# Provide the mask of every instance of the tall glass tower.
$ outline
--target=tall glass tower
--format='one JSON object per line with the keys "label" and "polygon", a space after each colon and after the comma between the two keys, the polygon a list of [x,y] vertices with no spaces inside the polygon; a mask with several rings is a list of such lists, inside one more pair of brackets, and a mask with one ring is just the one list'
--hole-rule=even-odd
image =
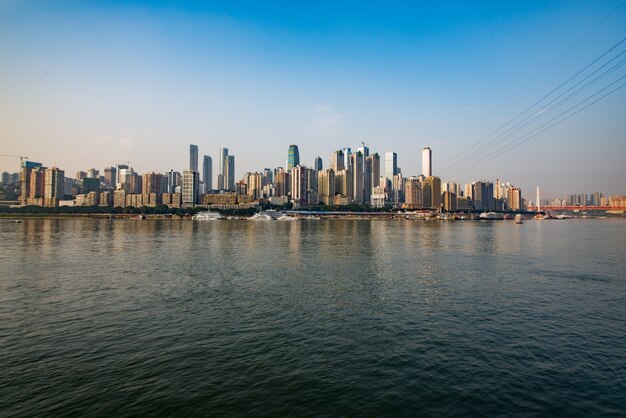
{"label": "tall glass tower", "polygon": [[293,144],[289,146],[288,154],[287,167],[288,172],[290,172],[292,168],[300,164],[299,153],[298,146]]}
{"label": "tall glass tower", "polygon": [[191,144],[189,149],[190,153],[190,157],[189,170],[198,171],[198,146],[196,145]]}

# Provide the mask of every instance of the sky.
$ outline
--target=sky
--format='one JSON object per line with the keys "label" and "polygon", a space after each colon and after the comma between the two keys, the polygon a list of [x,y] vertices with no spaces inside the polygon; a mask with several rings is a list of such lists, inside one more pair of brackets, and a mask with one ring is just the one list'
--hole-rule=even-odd
{"label": "sky", "polygon": [[[622,88],[626,71],[626,1],[621,1],[421,2],[291,2],[225,1],[189,2],[0,0],[0,154],[24,155],[47,166],[58,166],[71,178],[78,171],[130,162],[137,172],[187,169],[189,144],[198,144],[200,155],[211,155],[216,179],[219,147],[227,147],[236,158],[236,177],[248,172],[285,165],[289,144],[298,144],[302,164],[309,165],[320,155],[326,168],[333,150],[368,143],[371,152],[396,152],[404,176],[421,175],[421,150],[428,145],[433,151],[433,173],[446,181],[467,182],[499,179],[522,188],[525,197],[532,199],[536,185],[542,187],[544,197],[598,191],[607,195],[626,194],[626,88]],[[0,171],[18,172],[19,158],[0,157]],[[560,114],[571,117],[550,128]],[[571,84],[596,71],[580,84]],[[604,76],[581,90],[598,75]]]}

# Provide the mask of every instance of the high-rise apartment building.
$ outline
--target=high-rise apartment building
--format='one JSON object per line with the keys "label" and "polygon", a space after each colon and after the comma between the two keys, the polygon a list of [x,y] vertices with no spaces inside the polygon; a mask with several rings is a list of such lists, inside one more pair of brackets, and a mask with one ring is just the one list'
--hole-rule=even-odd
{"label": "high-rise apartment building", "polygon": [[422,184],[417,177],[411,177],[406,180],[405,184],[404,193],[404,198],[405,204],[407,209],[420,209],[422,206]]}
{"label": "high-rise apartment building", "polygon": [[493,183],[488,181],[481,180],[477,182],[473,183],[473,197],[474,209],[479,210],[491,211],[495,210],[495,203],[494,198]]}
{"label": "high-rise apartment building", "polygon": [[298,146],[293,144],[289,146],[288,153],[287,166],[287,170],[290,171],[296,166],[300,164],[299,151]]}
{"label": "high-rise apartment building", "polygon": [[517,211],[523,210],[523,201],[521,191],[522,190],[516,187],[509,188],[508,202],[510,210]]}
{"label": "high-rise apartment building", "polygon": [[291,189],[291,174],[287,172],[282,168],[276,173],[275,180],[275,197],[289,196]]}
{"label": "high-rise apartment building", "polygon": [[327,205],[331,205],[333,197],[335,194],[335,174],[333,169],[327,169],[318,171],[318,195],[320,201]]}
{"label": "high-rise apartment building", "polygon": [[199,203],[199,196],[198,192],[199,188],[199,174],[197,171],[189,170],[185,170],[183,173],[182,196],[182,203],[188,205],[193,205]]}
{"label": "high-rise apartment building", "polygon": [[142,194],[154,193],[161,194],[167,191],[163,187],[164,184],[167,184],[167,181],[162,174],[152,172],[150,173],[144,173],[142,176]]}
{"label": "high-rise apartment building", "polygon": [[64,171],[54,167],[45,170],[44,175],[44,185],[43,206],[50,207],[57,207],[59,200],[62,200],[64,196]]}
{"label": "high-rise apartment building", "polygon": [[422,173],[425,177],[429,177],[432,176],[432,152],[430,148],[431,147],[425,147],[422,152]]}
{"label": "high-rise apartment building", "polygon": [[28,200],[31,196],[31,178],[33,175],[33,171],[37,171],[42,168],[42,164],[40,163],[29,161],[22,161],[21,165],[20,178],[21,193],[20,196],[20,205],[24,206],[28,204]]}
{"label": "high-rise apartment building", "polygon": [[364,203],[364,190],[363,155],[361,151],[357,151],[357,152],[351,155],[351,159],[353,192],[352,198],[354,203],[359,204]]}
{"label": "high-rise apartment building", "polygon": [[246,184],[246,188],[247,194],[251,196],[254,201],[257,201],[263,197],[262,188],[263,176],[261,173],[255,172],[254,173],[248,172],[244,177],[244,183]]}
{"label": "high-rise apartment building", "polygon": [[204,189],[202,193],[208,193],[212,188],[212,160],[210,156],[204,154],[203,161],[202,180]]}
{"label": "high-rise apartment building", "polygon": [[189,166],[189,170],[196,171],[197,173],[198,169],[198,146],[196,145],[191,144],[189,147],[190,159]]}
{"label": "high-rise apartment building", "polygon": [[308,202],[307,196],[306,179],[306,168],[300,165],[294,166],[291,171],[291,199],[295,206],[305,206]]}

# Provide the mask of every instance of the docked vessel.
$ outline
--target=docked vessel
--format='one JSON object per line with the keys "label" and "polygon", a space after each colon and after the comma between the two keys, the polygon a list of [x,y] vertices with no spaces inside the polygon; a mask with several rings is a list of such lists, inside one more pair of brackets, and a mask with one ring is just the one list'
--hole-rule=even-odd
{"label": "docked vessel", "polygon": [[258,221],[270,221],[275,219],[270,215],[266,213],[262,212],[259,212],[248,218],[249,220]]}
{"label": "docked vessel", "polygon": [[223,218],[225,217],[218,212],[204,211],[196,214],[192,216],[192,220],[206,221],[207,220],[218,220],[225,219]]}
{"label": "docked vessel", "polygon": [[482,220],[503,220],[504,216],[501,214],[494,212],[484,212],[479,215],[479,219]]}

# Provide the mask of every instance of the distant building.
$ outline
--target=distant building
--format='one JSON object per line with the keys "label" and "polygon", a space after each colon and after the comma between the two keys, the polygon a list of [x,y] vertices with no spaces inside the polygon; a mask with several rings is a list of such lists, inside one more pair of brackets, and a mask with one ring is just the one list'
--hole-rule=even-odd
{"label": "distant building", "polygon": [[291,145],[289,146],[288,153],[287,166],[287,170],[290,171],[296,166],[300,164],[299,150],[297,145]]}
{"label": "distant building", "polygon": [[452,192],[446,191],[443,194],[442,198],[443,202],[443,210],[447,212],[453,212],[457,210],[457,202],[458,202],[456,194]]}
{"label": "distant building", "polygon": [[[42,164],[36,162],[26,161],[22,161],[20,175],[20,183],[21,189],[20,200],[20,204],[24,206],[29,204],[29,199],[33,198],[38,193],[37,186],[38,182],[36,177],[43,174]],[[31,191],[32,183],[32,177],[35,176],[35,188]],[[43,178],[41,181],[42,187],[43,185]],[[42,188],[41,193],[43,193],[43,186]]]}
{"label": "distant building", "polygon": [[193,205],[199,203],[199,174],[197,171],[189,170],[185,170],[183,173],[182,198],[182,203],[185,205]]}
{"label": "distant building", "polygon": [[472,188],[474,208],[476,210],[491,211],[495,210],[495,204],[493,186],[494,183],[482,180],[474,183]]}
{"label": "distant building", "polygon": [[342,150],[337,150],[331,154],[330,161],[330,169],[331,169],[336,173],[345,169],[344,159],[344,155]]}
{"label": "distant building", "polygon": [[314,163],[313,169],[318,172],[322,170],[323,168],[323,162],[321,157],[319,156],[315,158]]}
{"label": "distant building", "polygon": [[198,172],[198,146],[196,145],[192,145],[192,143],[189,147],[190,160],[189,165],[189,170]]}
{"label": "distant building", "polygon": [[281,168],[276,174],[275,179],[275,197],[289,196],[291,191],[291,174],[285,171]]}
{"label": "distant building", "polygon": [[59,201],[64,199],[64,171],[54,167],[45,170],[44,175],[44,196],[43,206],[50,207],[58,207]]}
{"label": "distant building", "polygon": [[320,201],[327,205],[331,205],[333,197],[335,194],[335,175],[334,170],[330,169],[320,170],[318,173],[318,195]]}
{"label": "distant building", "polygon": [[353,202],[357,204],[364,204],[364,182],[363,165],[364,161],[362,151],[357,151],[356,153],[352,154],[351,159],[353,192],[352,197]]}
{"label": "distant building", "polygon": [[231,191],[235,191],[235,155],[228,155],[226,160],[225,169],[226,173],[224,179],[225,189]]}
{"label": "distant building", "polygon": [[397,154],[394,152],[387,152],[385,155],[385,176],[390,182],[397,173],[398,175],[397,160]]}
{"label": "distant building", "polygon": [[293,202],[295,207],[306,206],[308,202],[306,184],[306,167],[300,165],[296,165],[291,171],[291,199]]}
{"label": "distant building", "polygon": [[110,188],[114,188],[116,187],[117,179],[117,168],[113,166],[104,169],[104,182],[106,187]]}
{"label": "distant building", "polygon": [[432,152],[430,148],[431,147],[425,147],[422,151],[422,173],[425,177],[429,177],[432,176]]}
{"label": "distant building", "polygon": [[204,187],[203,193],[208,193],[212,188],[212,160],[210,156],[206,155],[203,158],[202,180]]}
{"label": "distant building", "polygon": [[408,209],[418,209],[422,208],[422,184],[417,177],[410,177],[405,181],[404,194],[404,199],[405,203],[404,207]]}

